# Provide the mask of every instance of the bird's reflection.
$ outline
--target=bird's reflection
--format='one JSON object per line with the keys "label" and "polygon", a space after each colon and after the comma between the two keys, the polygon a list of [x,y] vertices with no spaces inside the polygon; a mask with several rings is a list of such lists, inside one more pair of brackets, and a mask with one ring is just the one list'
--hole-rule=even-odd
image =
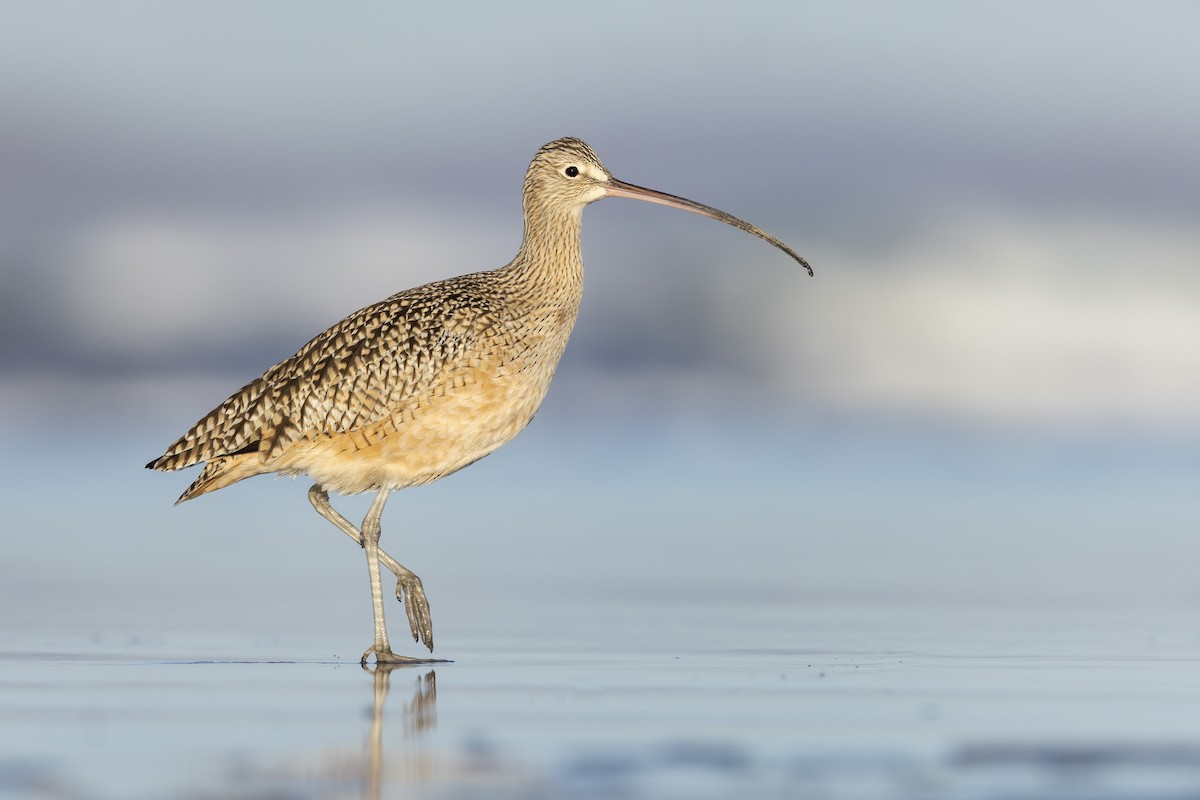
{"label": "bird's reflection", "polygon": [[[366,756],[364,760],[366,796],[374,800],[381,796],[383,776],[383,726],[385,701],[388,696],[391,674],[395,670],[411,670],[415,665],[381,663],[363,667],[364,671],[371,673],[373,681],[373,699],[370,731],[366,745]],[[422,676],[418,677],[411,699],[402,711],[402,723],[406,741],[436,727],[436,672],[431,669]],[[424,771],[419,753],[415,758],[404,757],[405,777],[412,782],[419,782]]]}

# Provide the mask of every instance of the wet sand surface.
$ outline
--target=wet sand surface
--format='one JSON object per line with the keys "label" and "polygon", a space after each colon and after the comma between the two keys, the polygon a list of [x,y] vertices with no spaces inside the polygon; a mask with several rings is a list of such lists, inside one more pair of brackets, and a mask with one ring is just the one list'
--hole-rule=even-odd
{"label": "wet sand surface", "polygon": [[[454,645],[451,663],[379,671],[359,668],[355,654],[320,661],[307,658],[324,647],[316,637],[103,636],[6,638],[0,656],[0,796],[84,798],[223,797],[492,797],[1173,798],[1200,794],[1200,644],[1190,620],[1087,610],[998,614],[987,610],[829,608],[817,611],[774,605],[659,607],[649,617],[664,629],[654,636],[622,629],[637,609],[618,603],[602,617],[587,611],[552,613],[549,636],[523,636],[519,653],[510,637],[480,634]],[[712,631],[738,631],[721,643]]]}

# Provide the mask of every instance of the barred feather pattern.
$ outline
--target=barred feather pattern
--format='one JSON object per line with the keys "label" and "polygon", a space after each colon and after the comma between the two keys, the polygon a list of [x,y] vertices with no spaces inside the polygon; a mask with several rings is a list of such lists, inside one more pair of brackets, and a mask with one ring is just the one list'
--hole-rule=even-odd
{"label": "barred feather pattern", "polygon": [[[440,283],[401,293],[349,316],[308,342],[296,355],[275,365],[208,414],[156,461],[154,468],[172,470],[238,452],[252,445],[268,459],[275,458],[304,433],[331,434],[352,430],[388,416],[389,410],[435,382],[445,362],[457,358],[476,333],[465,319],[473,310],[465,303],[450,304]],[[488,314],[485,302],[476,302],[474,316],[482,322]],[[445,283],[467,283],[469,278]]]}
{"label": "barred feather pattern", "polygon": [[[528,422],[545,392],[578,311],[578,297],[565,297],[559,302],[527,302],[511,290],[517,282],[499,271],[469,275],[408,290],[351,315],[310,341],[294,356],[274,366],[214,409],[148,467],[172,471],[206,461],[209,465],[183,500],[212,489],[205,485],[226,468],[251,462],[251,472],[309,472],[286,457],[299,444],[342,439],[341,449],[366,450],[374,440],[356,441],[349,434],[385,427],[384,436],[456,397],[471,404],[471,388],[479,388],[481,372],[500,385],[499,397],[474,396],[475,405],[484,406],[490,401],[511,402],[512,418],[506,426],[514,436]],[[501,441],[469,442],[444,454],[446,465],[402,481],[406,485],[428,482],[481,457],[505,442]],[[471,439],[470,413],[458,416],[460,440]],[[364,491],[381,487],[373,482],[359,487],[341,486],[338,491]],[[496,424],[481,413],[480,424]]]}

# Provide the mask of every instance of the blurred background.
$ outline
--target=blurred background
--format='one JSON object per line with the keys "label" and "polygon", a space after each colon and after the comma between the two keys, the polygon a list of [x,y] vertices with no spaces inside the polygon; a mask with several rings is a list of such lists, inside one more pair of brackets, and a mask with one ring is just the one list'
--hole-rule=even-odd
{"label": "blurred background", "polygon": [[[602,201],[585,212],[587,286],[581,319],[541,415],[517,441],[466,472],[390,500],[383,545],[424,578],[446,647],[477,632],[572,631],[581,611],[633,602],[653,629],[649,599],[704,606],[741,600],[810,611],[829,605],[1100,609],[1102,614],[1200,610],[1197,584],[1200,454],[1200,105],[1197,3],[655,3],[351,4],[119,2],[12,4],[0,26],[0,419],[6,527],[0,560],[0,624],[13,634],[211,631],[330,631],[321,646],[356,654],[369,633],[367,588],[358,551],[308,508],[304,484],[260,478],[174,509],[170,504],[194,476],[153,474],[141,469],[212,406],[348,312],[420,282],[507,263],[521,242],[519,185],[539,145],[564,134],[586,138],[617,177],[717,206],[779,235],[814,264],[815,279],[764,243],[709,220],[631,201]],[[366,510],[360,498],[340,502],[351,517]]]}

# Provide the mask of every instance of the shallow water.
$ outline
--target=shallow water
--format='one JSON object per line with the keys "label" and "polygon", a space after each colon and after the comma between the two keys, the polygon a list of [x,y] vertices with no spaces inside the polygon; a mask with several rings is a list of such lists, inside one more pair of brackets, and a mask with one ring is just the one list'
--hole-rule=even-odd
{"label": "shallow water", "polygon": [[[743,429],[721,436],[651,427],[622,438],[541,424],[522,444],[440,483],[393,498],[384,521],[383,546],[422,576],[432,605],[438,656],[455,662],[371,673],[356,663],[371,633],[362,551],[312,513],[298,483],[257,479],[174,509],[169,503],[189,479],[140,469],[162,443],[144,430],[72,445],[75,460],[103,466],[63,494],[59,448],[35,437],[5,440],[9,498],[0,571],[0,797],[103,798],[505,798],[1171,798],[1200,796],[1200,628],[1195,451],[1191,446],[886,435],[887,431]],[[388,601],[390,629],[397,652],[418,653],[402,635],[400,608]],[[336,499],[351,518],[362,513],[366,499]]]}
{"label": "shallow water", "polygon": [[[580,627],[562,626],[539,638],[478,634],[447,649],[454,662],[377,671],[361,669],[353,657],[313,661],[325,645],[321,637],[223,637],[199,634],[172,638],[93,636],[46,638],[8,637],[0,654],[0,796],[86,798],[216,797],[599,797],[664,798],[750,797],[913,798],[1191,797],[1200,792],[1200,641],[1190,619],[1075,609],[1048,613],[914,607],[810,609],[773,605],[659,607],[657,635],[627,632],[638,608],[617,602],[600,618],[578,608]],[[715,629],[740,627],[739,642],[714,642]]]}

